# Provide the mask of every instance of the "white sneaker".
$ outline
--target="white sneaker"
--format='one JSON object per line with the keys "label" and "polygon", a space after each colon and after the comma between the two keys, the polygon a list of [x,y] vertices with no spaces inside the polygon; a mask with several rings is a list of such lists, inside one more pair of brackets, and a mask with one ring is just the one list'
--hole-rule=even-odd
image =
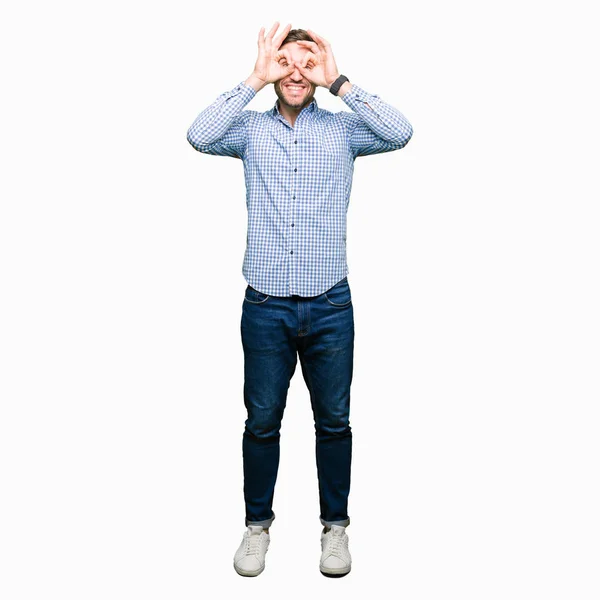
{"label": "white sneaker", "polygon": [[265,569],[265,557],[270,541],[270,535],[259,525],[249,525],[241,543],[234,557],[234,567],[237,573],[243,576],[257,576]]}
{"label": "white sneaker", "polygon": [[351,557],[348,546],[348,536],[345,532],[346,527],[337,525],[332,525],[329,531],[321,533],[321,537],[322,553],[320,563],[320,569],[321,573],[327,576],[340,577],[345,575],[351,570]]}

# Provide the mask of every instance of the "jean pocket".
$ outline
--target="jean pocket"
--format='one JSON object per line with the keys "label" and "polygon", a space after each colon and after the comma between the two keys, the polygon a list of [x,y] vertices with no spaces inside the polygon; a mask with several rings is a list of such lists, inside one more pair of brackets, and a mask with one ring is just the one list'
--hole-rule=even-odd
{"label": "jean pocket", "polygon": [[352,301],[350,287],[346,277],[324,293],[325,297],[329,304],[338,307],[345,307],[350,305]]}
{"label": "jean pocket", "polygon": [[245,291],[245,296],[244,300],[250,303],[255,304],[261,304],[267,301],[270,296],[259,291],[255,289],[248,285]]}

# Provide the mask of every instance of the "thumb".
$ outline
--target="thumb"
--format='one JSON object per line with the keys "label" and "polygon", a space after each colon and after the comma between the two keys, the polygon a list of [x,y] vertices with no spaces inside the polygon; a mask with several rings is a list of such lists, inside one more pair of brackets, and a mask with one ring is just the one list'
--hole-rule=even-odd
{"label": "thumb", "polygon": [[300,62],[296,62],[295,64],[294,62],[295,68],[297,67],[301,74],[305,76],[306,70],[306,68],[302,66]]}

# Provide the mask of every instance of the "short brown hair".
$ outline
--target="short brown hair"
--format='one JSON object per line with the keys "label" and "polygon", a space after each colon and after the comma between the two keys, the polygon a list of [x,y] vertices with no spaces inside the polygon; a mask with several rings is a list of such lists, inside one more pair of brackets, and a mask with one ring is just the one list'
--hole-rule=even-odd
{"label": "short brown hair", "polygon": [[306,30],[302,29],[293,29],[288,32],[286,38],[282,42],[280,47],[290,42],[300,41],[301,40],[314,42],[314,41],[307,32]]}

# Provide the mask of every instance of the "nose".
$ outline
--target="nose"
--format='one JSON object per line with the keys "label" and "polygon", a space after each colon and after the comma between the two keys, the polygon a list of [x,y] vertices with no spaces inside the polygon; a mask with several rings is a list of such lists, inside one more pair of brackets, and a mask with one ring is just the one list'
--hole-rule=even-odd
{"label": "nose", "polygon": [[297,67],[296,65],[295,68],[290,77],[292,79],[296,82],[300,82],[303,78],[303,77]]}

